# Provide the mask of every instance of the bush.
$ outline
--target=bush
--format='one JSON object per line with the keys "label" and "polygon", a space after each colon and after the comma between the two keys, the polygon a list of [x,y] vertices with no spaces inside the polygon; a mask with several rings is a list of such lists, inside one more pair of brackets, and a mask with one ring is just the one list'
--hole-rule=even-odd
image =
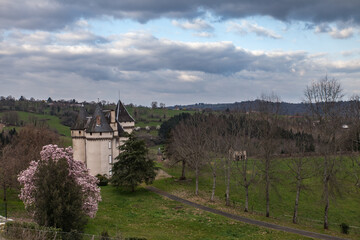
{"label": "bush", "polygon": [[101,234],[101,240],[110,240],[110,236],[106,230],[103,230]]}
{"label": "bush", "polygon": [[109,181],[109,179],[108,179],[106,174],[102,175],[101,174],[97,174],[96,177],[99,181],[98,186],[107,186]]}
{"label": "bush", "polygon": [[349,228],[350,228],[348,224],[344,223],[342,223],[341,225],[340,223],[341,232],[344,234],[348,234],[349,232]]}
{"label": "bush", "polygon": [[35,223],[21,222],[7,222],[5,225],[4,234],[6,238],[13,239],[28,239],[35,240],[50,239],[54,239],[56,234],[61,232],[61,229],[58,228],[48,227],[41,226]]}

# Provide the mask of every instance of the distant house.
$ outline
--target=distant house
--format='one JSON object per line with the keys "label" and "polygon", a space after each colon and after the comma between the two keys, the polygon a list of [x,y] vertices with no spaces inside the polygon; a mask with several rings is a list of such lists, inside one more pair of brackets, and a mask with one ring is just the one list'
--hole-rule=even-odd
{"label": "distant house", "polygon": [[94,114],[91,116],[87,113],[84,107],[81,108],[76,121],[71,130],[71,134],[73,145],[74,159],[84,162],[86,166],[90,171],[90,175],[105,174],[111,177],[112,173],[111,170],[115,158],[119,155],[119,151],[118,147],[124,143],[127,139],[127,134],[130,134],[134,128],[135,122],[120,100],[119,101],[115,110],[102,110],[100,105],[97,105]]}

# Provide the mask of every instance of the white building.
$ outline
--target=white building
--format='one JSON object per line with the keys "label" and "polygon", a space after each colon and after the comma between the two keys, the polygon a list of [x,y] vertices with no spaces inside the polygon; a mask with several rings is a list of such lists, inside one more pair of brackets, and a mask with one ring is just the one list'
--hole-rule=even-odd
{"label": "white building", "polygon": [[123,142],[127,140],[126,133],[130,134],[134,128],[135,122],[120,100],[119,101],[115,110],[102,110],[99,104],[97,105],[94,113],[91,117],[82,106],[81,108],[76,122],[71,129],[71,134],[73,145],[74,159],[85,163],[86,167],[90,170],[90,175],[105,174],[111,177],[111,171],[115,158],[119,155],[119,151],[118,147],[123,144]]}

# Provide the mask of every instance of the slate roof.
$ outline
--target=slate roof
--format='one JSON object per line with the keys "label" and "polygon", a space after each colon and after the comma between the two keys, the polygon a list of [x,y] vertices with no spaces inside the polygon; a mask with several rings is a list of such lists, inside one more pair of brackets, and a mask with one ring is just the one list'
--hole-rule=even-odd
{"label": "slate roof", "polygon": [[118,122],[134,122],[134,120],[130,114],[128,112],[121,101],[119,100],[117,104],[115,112],[116,120]]}
{"label": "slate roof", "polygon": [[84,107],[81,107],[76,121],[72,127],[71,126],[71,130],[83,130],[85,129],[89,119],[88,117],[90,116],[87,112]]}
{"label": "slate roof", "polygon": [[91,119],[89,124],[86,129],[86,132],[90,133],[91,132],[95,133],[106,132],[113,132],[113,130],[110,126],[107,119],[106,118],[99,104],[97,104],[96,107],[95,111]]}

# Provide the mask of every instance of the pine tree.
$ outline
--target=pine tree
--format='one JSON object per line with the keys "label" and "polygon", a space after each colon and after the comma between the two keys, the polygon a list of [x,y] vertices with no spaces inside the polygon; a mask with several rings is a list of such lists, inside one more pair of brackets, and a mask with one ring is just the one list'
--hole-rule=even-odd
{"label": "pine tree", "polygon": [[117,161],[114,165],[112,170],[113,174],[111,179],[111,183],[116,186],[121,186],[129,188],[134,192],[136,187],[137,186],[144,181],[146,184],[150,184],[155,179],[156,173],[155,171],[156,169],[154,162],[148,158],[148,150],[146,146],[144,141],[136,139],[134,135],[130,135],[129,139],[119,148],[122,151],[116,159]]}

